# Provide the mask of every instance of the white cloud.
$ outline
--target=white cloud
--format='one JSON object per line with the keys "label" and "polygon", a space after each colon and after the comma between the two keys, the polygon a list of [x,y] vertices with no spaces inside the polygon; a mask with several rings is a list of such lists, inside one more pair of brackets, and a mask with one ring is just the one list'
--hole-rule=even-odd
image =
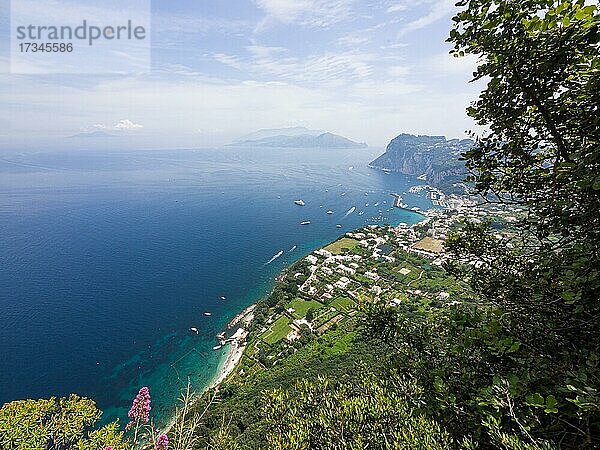
{"label": "white cloud", "polygon": [[465,79],[469,78],[470,79],[478,64],[478,57],[475,55],[467,55],[463,57],[455,57],[446,52],[445,52],[432,56],[426,64],[426,69],[428,69],[439,77],[445,77],[451,75],[464,75]]}
{"label": "white cloud", "polygon": [[403,11],[407,9],[409,7],[405,4],[399,3],[401,4],[398,4],[392,5],[387,8],[386,12],[390,13]]}
{"label": "white cloud", "polygon": [[353,0],[256,0],[257,6],[265,12],[267,16],[265,20],[259,26],[257,31],[259,31],[268,25],[269,21],[279,22],[284,24],[297,23],[301,25],[312,27],[326,27],[339,22],[345,20],[351,16]]}
{"label": "white cloud", "polygon": [[355,47],[369,42],[370,38],[364,34],[351,34],[338,38],[337,42],[339,45]]}
{"label": "white cloud", "polygon": [[388,68],[388,74],[393,77],[402,77],[407,75],[410,73],[410,69],[408,67],[404,66],[393,66]]}
{"label": "white cloud", "polygon": [[144,127],[143,126],[143,125],[136,123],[135,123],[128,119],[123,119],[118,121],[113,127],[115,130],[124,131],[138,130]]}
{"label": "white cloud", "polygon": [[400,35],[404,34],[424,28],[450,15],[456,10],[455,4],[455,0],[437,0],[432,6],[428,13],[410,22],[401,30]]}
{"label": "white cloud", "polygon": [[335,84],[344,83],[350,80],[363,79],[369,77],[374,71],[372,63],[377,60],[377,55],[353,50],[339,53],[327,53],[319,55],[314,55],[303,58],[294,56],[286,56],[284,51],[279,48],[273,48],[252,46],[248,48],[250,57],[242,57],[220,53],[212,55],[216,61],[239,70],[247,77],[260,76],[276,77],[280,80],[307,83],[318,83]]}

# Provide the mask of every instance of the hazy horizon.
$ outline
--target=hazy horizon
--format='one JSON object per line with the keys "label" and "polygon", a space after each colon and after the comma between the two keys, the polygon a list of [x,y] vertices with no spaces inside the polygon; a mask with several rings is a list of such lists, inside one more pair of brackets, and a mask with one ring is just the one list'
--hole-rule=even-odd
{"label": "hazy horizon", "polygon": [[[224,145],[245,134],[261,129],[299,126],[325,130],[374,147],[382,147],[400,133],[445,135],[449,138],[461,138],[474,124],[465,115],[465,107],[478,96],[479,86],[471,83],[474,59],[457,59],[448,55],[451,46],[445,43],[455,9],[453,1],[441,0],[362,2],[351,0],[328,2],[320,0],[238,0],[225,4],[214,1],[180,4],[159,0],[152,3],[151,70],[126,75],[68,74],[25,75],[9,73],[8,27],[1,27],[0,73],[0,144],[5,151],[36,148],[72,146],[66,138],[81,132],[99,130],[123,136],[111,142],[125,148],[198,148]],[[10,20],[7,0],[2,0],[1,24],[6,25]],[[75,8],[48,19],[57,20],[76,14]],[[74,8],[85,6],[89,1],[77,1]],[[86,142],[96,147],[106,144]]]}

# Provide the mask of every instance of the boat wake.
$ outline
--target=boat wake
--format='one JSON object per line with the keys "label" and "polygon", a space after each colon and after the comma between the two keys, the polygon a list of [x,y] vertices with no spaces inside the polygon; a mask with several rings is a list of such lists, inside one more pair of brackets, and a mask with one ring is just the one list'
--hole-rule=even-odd
{"label": "boat wake", "polygon": [[264,264],[265,266],[270,264],[278,258],[283,255],[284,251],[282,250],[275,255],[267,262]]}
{"label": "boat wake", "polygon": [[289,251],[290,252],[294,251],[297,247],[295,244]]}
{"label": "boat wake", "polygon": [[354,207],[350,208],[344,216],[345,217],[349,216],[351,214],[356,210],[356,207],[352,206]]}

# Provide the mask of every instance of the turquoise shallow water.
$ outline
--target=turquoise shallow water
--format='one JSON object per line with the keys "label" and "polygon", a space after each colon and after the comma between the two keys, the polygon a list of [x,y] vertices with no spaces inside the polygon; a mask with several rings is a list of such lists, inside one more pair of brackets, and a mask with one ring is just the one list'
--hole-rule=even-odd
{"label": "turquoise shallow water", "polygon": [[[235,314],[270,291],[275,277],[283,267],[350,230],[367,223],[417,223],[420,215],[392,208],[391,192],[402,193],[418,181],[399,175],[389,175],[366,167],[382,149],[337,150],[251,149],[226,149],[130,152],[116,150],[102,151],[27,152],[0,157],[0,307],[3,315],[0,330],[0,403],[16,399],[78,393],[95,399],[107,418],[124,417],[139,386],[150,386],[155,418],[159,424],[168,418],[189,375],[196,390],[205,387],[215,375],[224,351],[213,351],[215,336]],[[428,207],[426,198],[408,195],[404,198],[412,206]],[[307,205],[301,208],[292,202],[302,198]],[[200,334],[191,333],[190,326],[198,328]],[[281,250],[283,254],[266,265]]]}

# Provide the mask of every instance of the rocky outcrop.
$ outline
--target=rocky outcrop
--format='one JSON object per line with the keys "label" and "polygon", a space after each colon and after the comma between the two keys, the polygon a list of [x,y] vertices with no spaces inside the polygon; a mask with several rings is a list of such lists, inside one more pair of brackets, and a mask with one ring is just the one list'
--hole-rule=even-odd
{"label": "rocky outcrop", "polygon": [[461,177],[467,172],[463,163],[460,159],[461,154],[473,146],[474,142],[469,139],[460,140],[456,139],[448,140],[443,136],[418,136],[407,134],[401,134],[392,140],[388,145],[385,153],[372,162],[371,167],[416,176],[421,176],[427,180],[430,185],[438,186],[448,179]]}

